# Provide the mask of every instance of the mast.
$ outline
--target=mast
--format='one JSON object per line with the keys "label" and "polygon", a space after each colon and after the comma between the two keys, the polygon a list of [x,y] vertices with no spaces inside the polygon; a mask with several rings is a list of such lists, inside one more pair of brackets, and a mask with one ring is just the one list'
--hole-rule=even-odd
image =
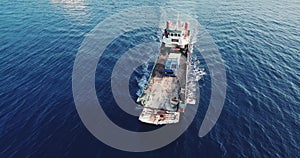
{"label": "mast", "polygon": [[176,30],[178,30],[179,20],[179,13],[177,13],[177,17],[176,26]]}

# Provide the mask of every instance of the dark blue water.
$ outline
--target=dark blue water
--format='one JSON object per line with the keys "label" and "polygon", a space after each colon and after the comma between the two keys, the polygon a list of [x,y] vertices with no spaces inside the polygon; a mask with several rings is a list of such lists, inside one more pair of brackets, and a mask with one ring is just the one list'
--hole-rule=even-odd
{"label": "dark blue water", "polygon": [[[222,157],[300,157],[300,66],[300,2],[295,0],[287,1],[257,1],[228,1],[166,2],[137,1],[119,2],[88,0],[50,0],[31,0],[15,1],[1,0],[0,5],[0,137],[0,157],[118,157]],[[186,13],[197,19],[207,30],[216,42],[226,66],[227,76],[227,94],[223,111],[216,125],[208,135],[202,138],[198,138],[198,131],[208,106],[209,102],[211,84],[209,74],[199,81],[201,90],[200,107],[194,121],[185,133],[172,143],[165,147],[151,152],[141,153],[131,153],[118,150],[105,145],[90,134],[81,121],[76,111],[72,93],[72,70],[77,51],[86,34],[107,17],[121,10],[140,6],[165,6],[173,8],[180,8]],[[126,115],[117,109],[111,95],[111,90],[107,75],[111,74],[112,65],[118,58],[120,52],[124,52],[137,43],[128,43],[120,37],[117,42],[127,47],[110,47],[111,54],[106,53],[107,60],[103,64],[108,66],[101,71],[101,63],[96,73],[103,72],[96,76],[96,89],[100,102],[106,103],[104,108],[113,121],[122,127],[128,126],[133,131],[139,126],[143,126],[135,119]],[[142,71],[141,67],[132,75],[131,90],[132,98],[137,98],[135,94],[139,89],[138,80],[149,71]],[[135,40],[141,37],[152,37],[144,41],[156,41],[160,38],[152,29],[138,30],[134,33]],[[201,62],[200,67],[206,68],[206,64],[199,52],[198,58]],[[144,125],[144,129],[152,130],[151,126]]]}

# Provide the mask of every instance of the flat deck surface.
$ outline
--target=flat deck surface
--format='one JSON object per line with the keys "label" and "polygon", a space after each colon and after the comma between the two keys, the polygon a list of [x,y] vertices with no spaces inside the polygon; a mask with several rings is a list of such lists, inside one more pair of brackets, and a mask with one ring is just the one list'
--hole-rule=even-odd
{"label": "flat deck surface", "polygon": [[[185,101],[186,72],[187,65],[186,56],[182,54],[179,50],[171,50],[167,53],[162,50],[158,58],[151,77],[148,84],[148,88],[143,92],[148,95],[144,95],[143,100],[145,100],[144,108],[142,113],[139,118],[143,122],[155,124],[162,124],[175,123],[179,121],[179,117],[178,106],[174,106],[170,103],[170,99],[175,97],[184,103]],[[165,64],[168,57],[169,57],[169,53],[176,53],[176,55],[179,59],[179,66],[177,70],[177,77],[169,77],[164,75]],[[165,113],[164,116],[160,114]]]}
{"label": "flat deck surface", "polygon": [[177,107],[173,108],[170,104],[170,98],[177,97],[175,98],[179,98],[179,92],[180,88],[178,79],[174,77],[165,77],[161,78],[155,77],[150,81],[152,82],[150,86],[149,84],[149,98],[146,105],[144,106],[147,107],[157,109],[163,109],[169,111],[177,111]]}

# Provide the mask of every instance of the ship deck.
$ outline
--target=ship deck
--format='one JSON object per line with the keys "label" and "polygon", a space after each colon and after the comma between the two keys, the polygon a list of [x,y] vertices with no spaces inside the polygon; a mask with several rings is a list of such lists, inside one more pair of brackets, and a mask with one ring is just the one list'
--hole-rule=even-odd
{"label": "ship deck", "polygon": [[[185,104],[185,96],[186,76],[187,60],[186,56],[182,54],[179,50],[174,50],[170,49],[166,50],[162,48],[154,68],[150,79],[148,85],[147,89],[144,90],[143,100],[145,100],[144,104],[144,108],[142,113],[139,118],[143,122],[154,124],[164,124],[175,123],[179,122],[180,112],[178,112],[179,106],[172,105],[170,99],[175,97],[178,98],[181,104]],[[176,77],[172,77],[166,76],[164,70],[166,61],[170,53],[177,55],[179,59],[179,63]]]}

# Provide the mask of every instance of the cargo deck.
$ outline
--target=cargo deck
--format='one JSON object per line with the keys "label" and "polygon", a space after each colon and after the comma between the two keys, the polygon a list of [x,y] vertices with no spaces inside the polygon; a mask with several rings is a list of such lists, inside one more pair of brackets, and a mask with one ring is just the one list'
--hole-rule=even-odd
{"label": "cargo deck", "polygon": [[[174,49],[170,48],[166,48],[162,45],[161,51],[158,58],[153,70],[152,75],[148,83],[147,89],[145,88],[141,97],[143,101],[142,105],[144,106],[142,113],[139,118],[142,122],[157,124],[166,124],[175,123],[179,122],[180,116],[180,112],[183,112],[185,107],[185,96],[186,82],[187,62],[187,58],[185,54],[179,50]],[[178,59],[178,68],[176,72],[176,76],[166,76],[165,73],[166,63],[168,59]],[[176,105],[172,104],[172,97],[175,102],[177,98],[178,104]]]}
{"label": "cargo deck", "polygon": [[190,32],[188,29],[188,23],[186,22],[184,26],[180,26],[178,20],[175,25],[171,25],[171,21],[167,21],[162,40],[162,44],[156,62],[153,67],[152,72],[147,85],[144,89],[142,93],[137,100],[137,103],[144,107],[143,111],[139,117],[139,120],[146,123],[155,124],[168,124],[175,123],[179,122],[180,118],[180,113],[184,112],[186,105],[186,90],[187,74],[189,67],[189,61],[190,53],[189,48]]}

